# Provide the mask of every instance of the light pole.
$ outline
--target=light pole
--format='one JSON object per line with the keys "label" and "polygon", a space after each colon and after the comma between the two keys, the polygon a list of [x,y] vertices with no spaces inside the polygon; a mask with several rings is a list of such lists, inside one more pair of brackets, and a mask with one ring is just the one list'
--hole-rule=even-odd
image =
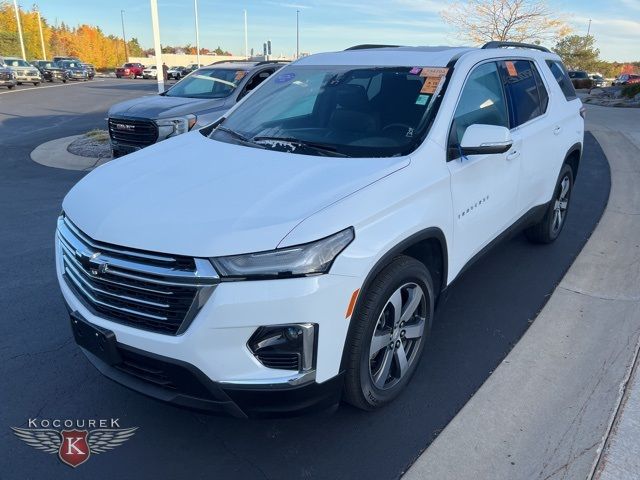
{"label": "light pole", "polygon": [[200,65],[200,51],[199,32],[198,11],[198,9],[197,0],[194,0],[195,21],[196,41],[196,51],[198,68]]}
{"label": "light pole", "polygon": [[591,35],[590,34],[590,29],[592,21],[593,20],[589,19],[588,27],[587,36]]}
{"label": "light pole", "polygon": [[157,0],[150,0],[152,23],[153,37],[154,41],[155,59],[158,74],[157,75],[158,92],[161,93],[164,91],[164,72],[162,66],[162,55],[160,37],[160,33],[158,15]]}
{"label": "light pole", "polygon": [[249,59],[248,50],[248,40],[247,19],[247,11],[248,10],[244,9],[244,34],[245,52],[245,56],[247,60]]}
{"label": "light pole", "polygon": [[27,61],[26,60],[26,56],[24,44],[22,31],[20,18],[19,9],[17,4],[17,0],[14,0],[14,5],[15,13],[17,24],[19,38],[23,60]]}
{"label": "light pole", "polygon": [[43,34],[42,23],[40,14],[39,10],[36,11],[38,18],[39,30],[40,36],[42,53],[43,57],[43,60],[46,60],[46,54],[44,40]]}
{"label": "light pole", "polygon": [[299,10],[296,10],[296,59],[300,58],[299,57]]}
{"label": "light pole", "polygon": [[129,61],[128,49],[125,31],[124,16],[124,10],[121,10],[121,16],[122,28],[124,47],[125,59],[125,63]]}

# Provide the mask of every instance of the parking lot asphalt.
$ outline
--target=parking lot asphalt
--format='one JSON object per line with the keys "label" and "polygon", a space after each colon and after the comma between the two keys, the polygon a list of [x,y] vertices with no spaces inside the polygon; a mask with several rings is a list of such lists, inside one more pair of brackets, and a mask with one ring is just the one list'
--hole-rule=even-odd
{"label": "parking lot asphalt", "polygon": [[[129,391],[103,378],[87,361],[72,341],[66,312],[56,282],[53,259],[53,234],[63,195],[84,173],[53,169],[30,162],[29,153],[39,143],[103,126],[106,109],[115,102],[155,91],[155,82],[116,79],[0,96],[0,208],[3,213],[0,240],[0,364],[0,478],[9,478],[257,478],[356,478],[386,479],[399,477],[473,395],[528,328],[592,232],[607,201],[610,182],[607,160],[589,133],[566,227],[558,241],[550,246],[531,246],[521,234],[503,243],[469,269],[452,287],[440,306],[424,356],[411,385],[392,405],[376,413],[365,413],[344,405],[335,413],[289,419],[250,421],[205,415],[164,405]],[[29,417],[56,419],[118,418],[121,427],[139,426],[135,436],[118,449],[95,456],[73,471],[56,458],[27,446],[14,436],[9,427],[25,426]]]}

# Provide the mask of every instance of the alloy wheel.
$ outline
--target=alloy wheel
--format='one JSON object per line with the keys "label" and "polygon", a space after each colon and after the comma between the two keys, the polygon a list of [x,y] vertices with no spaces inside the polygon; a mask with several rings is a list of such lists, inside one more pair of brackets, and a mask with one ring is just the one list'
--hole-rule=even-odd
{"label": "alloy wheel", "polygon": [[554,203],[552,225],[551,223],[552,234],[557,234],[561,229],[565,220],[567,212],[569,200],[571,181],[568,175],[565,175],[559,185],[559,191]]}
{"label": "alloy wheel", "polygon": [[417,359],[417,355],[424,332],[427,319],[427,303],[425,294],[421,286],[415,283],[406,283],[397,289],[387,301],[379,317],[371,339],[369,353],[369,371],[373,384],[379,389],[384,390],[392,388],[403,378]]}

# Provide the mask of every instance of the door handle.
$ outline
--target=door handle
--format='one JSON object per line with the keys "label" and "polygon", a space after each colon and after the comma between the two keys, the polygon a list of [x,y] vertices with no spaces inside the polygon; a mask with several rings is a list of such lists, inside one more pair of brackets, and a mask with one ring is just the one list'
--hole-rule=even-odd
{"label": "door handle", "polygon": [[560,126],[556,126],[553,131],[554,135],[559,135],[561,133],[562,129]]}
{"label": "door handle", "polygon": [[520,155],[520,151],[516,150],[514,150],[508,154],[506,158],[509,161],[516,159]]}

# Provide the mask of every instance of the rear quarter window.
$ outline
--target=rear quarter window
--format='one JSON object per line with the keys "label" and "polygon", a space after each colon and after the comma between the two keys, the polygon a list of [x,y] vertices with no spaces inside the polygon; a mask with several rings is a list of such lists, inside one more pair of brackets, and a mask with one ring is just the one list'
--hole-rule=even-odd
{"label": "rear quarter window", "polygon": [[509,97],[512,110],[512,127],[517,127],[545,113],[548,102],[548,95],[534,64],[527,60],[507,60],[502,63],[503,77],[506,91]]}
{"label": "rear quarter window", "polygon": [[566,70],[560,61],[547,60],[546,63],[561,89],[564,95],[567,100],[572,100],[578,97],[577,95]]}

